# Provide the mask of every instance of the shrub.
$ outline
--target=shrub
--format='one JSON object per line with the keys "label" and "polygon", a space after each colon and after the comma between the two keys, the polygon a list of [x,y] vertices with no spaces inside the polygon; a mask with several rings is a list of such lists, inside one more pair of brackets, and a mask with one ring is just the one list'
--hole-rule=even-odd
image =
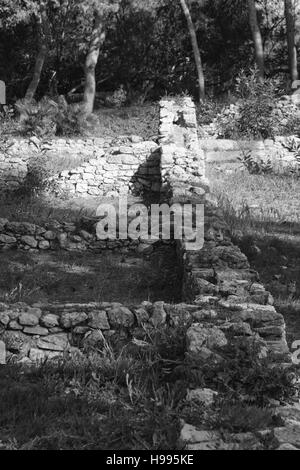
{"label": "shrub", "polygon": [[269,174],[273,172],[273,168],[272,161],[268,158],[265,162],[262,158],[255,158],[253,157],[251,152],[242,152],[242,156],[238,158],[241,163],[247,169],[250,174]]}
{"label": "shrub", "polygon": [[40,138],[48,138],[56,135],[63,136],[80,135],[83,131],[82,127],[84,119],[81,111],[80,106],[68,105],[63,98],[59,98],[57,102],[44,96],[39,102],[34,101],[30,102],[22,100],[16,103],[16,107],[21,119],[21,126],[20,133],[26,136],[36,136]]}
{"label": "shrub", "polygon": [[276,424],[280,425],[280,422],[276,423],[277,419],[272,410],[267,408],[262,408],[254,405],[230,404],[225,401],[223,405],[222,405],[216,418],[214,424],[217,428],[228,431],[232,433],[240,433],[253,432],[269,428]]}
{"label": "shrub", "polygon": [[117,90],[112,93],[112,95],[107,97],[106,100],[106,104],[110,106],[118,108],[123,107],[127,100],[127,93],[123,85],[121,85]]}
{"label": "shrub", "polygon": [[222,107],[221,103],[216,102],[212,100],[206,100],[197,105],[196,109],[197,117],[198,124],[200,127],[204,125],[204,126],[208,125],[213,122],[217,114],[221,112],[222,108]]}
{"label": "shrub", "polygon": [[0,107],[0,125],[1,135],[10,135],[15,133],[16,129],[16,127],[14,117],[14,111],[13,107],[3,106],[2,111]]}
{"label": "shrub", "polygon": [[280,101],[280,88],[278,82],[272,79],[259,80],[256,69],[252,69],[249,74],[242,71],[236,79],[236,85],[235,89],[236,95],[239,99],[236,105],[232,105],[228,108],[223,110],[216,118],[216,123],[219,136],[227,138],[237,138],[262,139],[272,138],[276,135],[286,135],[294,132],[298,133],[300,128],[300,119],[295,106],[287,101],[283,102]]}

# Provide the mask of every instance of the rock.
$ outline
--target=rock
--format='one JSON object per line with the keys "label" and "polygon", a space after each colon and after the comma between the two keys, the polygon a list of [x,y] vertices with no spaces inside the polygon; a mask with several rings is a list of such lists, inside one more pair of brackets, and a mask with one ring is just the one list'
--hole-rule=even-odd
{"label": "rock", "polygon": [[45,336],[49,334],[49,333],[48,329],[38,326],[35,326],[31,327],[25,327],[23,331],[25,334],[41,336]]}
{"label": "rock", "polygon": [[196,401],[205,405],[206,406],[211,406],[214,402],[215,397],[219,394],[218,393],[210,389],[204,388],[202,389],[197,389],[188,391],[186,399],[189,401]]}
{"label": "rock", "polygon": [[92,328],[103,330],[108,330],[110,329],[110,325],[109,325],[107,316],[106,311],[102,310],[98,310],[100,311],[94,311],[88,314],[88,326]]}
{"label": "rock", "polygon": [[39,339],[37,343],[38,347],[44,350],[57,351],[62,352],[66,350],[69,346],[68,335],[65,333],[57,333],[59,334],[55,334],[49,335]]}
{"label": "rock", "polygon": [[17,321],[13,320],[11,322],[10,320],[9,326],[8,324],[9,328],[9,329],[18,331],[23,330],[23,328]]}
{"label": "rock", "polygon": [[80,324],[86,321],[88,318],[87,314],[83,312],[65,312],[61,314],[60,322],[63,328],[71,328]]}
{"label": "rock", "polygon": [[220,329],[222,329],[222,331],[227,331],[231,333],[235,336],[250,336],[254,335],[249,324],[245,322],[239,322],[235,323],[226,323],[220,326]]}
{"label": "rock", "polygon": [[0,218],[0,231],[3,231],[5,229],[6,225],[9,221],[8,220],[4,218]]}
{"label": "rock", "polygon": [[217,314],[216,310],[212,309],[201,309],[203,310],[198,310],[192,313],[193,320],[198,321],[200,321],[206,319],[212,319],[217,318],[218,314]]}
{"label": "rock", "polygon": [[46,356],[45,352],[39,349],[35,348],[31,348],[29,352],[29,357],[31,361],[36,362],[41,362],[45,361],[46,357]]}
{"label": "rock", "polygon": [[39,320],[37,316],[31,313],[26,312],[22,312],[24,313],[21,313],[18,319],[19,323],[24,326],[36,326],[39,324]]}
{"label": "rock", "polygon": [[83,341],[83,347],[88,349],[93,348],[91,349],[98,348],[102,348],[105,342],[105,339],[101,331],[102,330],[94,330],[87,333],[86,334]]}
{"label": "rock", "polygon": [[134,324],[134,315],[128,308],[121,306],[117,306],[107,311],[109,322],[112,328],[129,328],[133,326]]}
{"label": "rock", "polygon": [[93,240],[93,235],[88,232],[84,230],[81,230],[80,233],[80,235],[84,240],[89,241]]}
{"label": "rock", "polygon": [[32,236],[26,235],[21,237],[21,241],[26,245],[27,245],[32,248],[37,248],[38,244],[37,240]]}
{"label": "rock", "polygon": [[186,423],[185,423],[181,430],[180,437],[180,441],[183,443],[191,444],[200,443],[206,442],[217,441],[220,439],[220,435],[218,433],[211,431],[199,430],[195,427]]}
{"label": "rock", "polygon": [[278,406],[277,411],[283,418],[294,419],[298,420],[300,423],[300,403],[294,405],[290,405],[279,407]]}
{"label": "rock", "polygon": [[55,240],[57,236],[55,232],[50,230],[46,231],[43,235],[44,239],[48,241],[53,241]]}
{"label": "rock", "polygon": [[2,341],[0,341],[0,365],[2,365],[6,364],[6,346],[4,342]]}
{"label": "rock", "polygon": [[44,250],[48,250],[50,248],[50,244],[49,241],[45,240],[41,240],[38,245],[39,249]]}
{"label": "rock", "polygon": [[282,444],[275,450],[300,450],[300,449],[296,447],[291,444],[287,443],[283,444]]}
{"label": "rock", "polygon": [[193,312],[198,310],[198,307],[194,305],[184,304],[186,303],[183,303],[179,304],[175,304],[177,305],[169,304],[164,304],[164,309],[169,317],[172,324],[176,326],[176,325],[183,324],[187,324],[192,322],[192,316]]}
{"label": "rock", "polygon": [[5,342],[7,351],[8,351],[19,354],[20,353],[28,354],[27,353],[30,347],[31,342],[31,338],[19,331],[10,331],[6,330],[2,335],[2,340]]}
{"label": "rock", "polygon": [[73,329],[73,334],[76,335],[84,335],[91,330],[90,329],[88,326],[78,326]]}
{"label": "rock", "polygon": [[137,321],[138,325],[142,325],[143,323],[147,323],[149,320],[149,315],[145,308],[141,308],[143,307],[136,309],[135,308],[134,313],[135,314]]}
{"label": "rock", "polygon": [[138,254],[147,255],[151,254],[152,253],[154,249],[152,245],[146,244],[144,243],[140,243],[137,248],[136,251]]}
{"label": "rock", "polygon": [[11,245],[9,244],[14,244],[18,241],[17,240],[15,237],[3,234],[0,234],[0,243],[2,244],[6,244]]}
{"label": "rock", "polygon": [[202,324],[194,324],[187,330],[187,348],[188,352],[193,353],[199,353],[204,348],[211,350],[215,348],[220,348],[226,346],[228,342],[225,335],[222,330],[214,326],[207,327]]}
{"label": "rock", "polygon": [[37,307],[26,307],[26,312],[36,316],[39,320],[40,319],[42,315],[42,311],[41,308]]}
{"label": "rock", "polygon": [[164,309],[164,302],[155,302],[153,305],[153,309],[150,321],[153,326],[157,327],[161,325],[165,324],[167,316],[166,312]]}
{"label": "rock", "polygon": [[47,328],[51,328],[58,327],[59,325],[59,318],[57,315],[51,314],[47,314],[43,316],[42,317],[40,320],[40,324],[45,327]]}
{"label": "rock", "polygon": [[284,444],[288,444],[292,445],[296,447],[300,447],[300,423],[295,421],[289,420],[285,427],[275,428],[274,431],[274,437],[279,441],[280,445]]}
{"label": "rock", "polygon": [[7,326],[9,324],[10,320],[10,318],[8,314],[4,312],[1,312],[0,315],[0,323],[5,326]]}

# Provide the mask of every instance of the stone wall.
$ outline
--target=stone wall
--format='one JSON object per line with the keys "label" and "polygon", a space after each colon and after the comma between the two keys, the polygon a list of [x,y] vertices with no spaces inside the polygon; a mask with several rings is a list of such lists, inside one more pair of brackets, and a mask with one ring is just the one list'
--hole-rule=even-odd
{"label": "stone wall", "polygon": [[136,239],[126,238],[128,239],[116,239],[98,240],[96,232],[96,221],[89,221],[85,223],[90,227],[82,229],[82,223],[77,224],[68,222],[64,223],[60,223],[56,221],[51,221],[43,226],[25,222],[12,222],[6,219],[0,218],[0,252],[10,250],[18,249],[31,252],[52,250],[62,250],[80,252],[86,251],[99,252],[106,250],[110,250],[135,251],[139,253],[149,252],[155,244],[160,244],[160,241],[140,238]]}
{"label": "stone wall", "polygon": [[[231,241],[230,234],[221,212],[204,198],[204,194],[194,194],[192,198],[193,191],[187,196],[185,185],[174,185],[172,172],[165,174],[165,184],[169,185],[169,199],[172,203],[175,194],[176,202],[182,203],[205,204],[205,227],[203,248],[192,251],[184,241],[178,241],[178,252],[183,271],[183,299],[187,304],[196,307],[186,319],[190,321],[186,336],[187,355],[194,358],[200,363],[222,364],[225,371],[228,366],[222,352],[226,347],[240,344],[247,345],[261,359],[266,359],[265,367],[287,367],[291,365],[289,350],[286,340],[285,323],[283,316],[274,309],[272,296],[259,281],[258,273],[252,270],[246,257]],[[232,433],[225,436],[221,429],[212,429],[210,425],[205,430],[205,425],[197,426],[188,422],[183,422],[179,441],[179,445],[188,450],[257,450],[266,448],[266,438],[272,443],[274,449],[283,450],[299,450],[300,446],[299,434],[300,430],[300,407],[291,405],[281,407],[278,401],[276,411],[281,418],[281,425],[272,429],[266,427],[263,431],[254,433]],[[193,388],[187,392],[186,401],[194,403],[195,407],[201,405],[205,417],[215,413],[214,402],[219,393],[215,390]],[[187,308],[181,306],[180,315],[181,321],[185,319]]]}
{"label": "stone wall", "polygon": [[225,165],[230,168],[234,168],[237,166],[241,166],[241,163],[238,159],[250,153],[253,159],[267,161],[269,160],[276,171],[287,171],[298,168],[298,164],[293,153],[285,147],[289,140],[293,139],[299,144],[300,139],[292,137],[275,137],[274,140],[249,141],[243,140],[238,141],[234,140],[218,139],[200,139],[200,145],[204,153],[206,164]]}
{"label": "stone wall", "polygon": [[197,123],[194,104],[190,98],[181,98],[183,99],[165,100],[161,101],[160,118],[160,136],[159,140],[161,147],[161,166],[162,192],[166,193],[171,192],[173,201],[176,201],[177,193],[181,195],[184,193],[187,200],[196,196],[204,196],[208,188],[208,183],[205,178],[205,160],[203,151],[199,146],[197,131]]}
{"label": "stone wall", "polygon": [[[203,154],[200,150],[202,143],[194,136],[196,117],[195,108],[191,100],[185,99],[181,105],[188,108],[187,115],[189,119],[181,118],[186,115],[183,110],[180,120],[177,115],[178,107],[171,101],[162,101],[161,118],[161,127],[162,179],[169,191],[168,195],[171,202],[200,204],[205,204],[205,238],[203,248],[196,250],[189,250],[185,241],[178,240],[179,261],[183,270],[183,299],[188,302],[197,304],[202,306],[211,322],[211,328],[218,328],[221,332],[228,329],[249,338],[256,337],[258,341],[262,341],[267,350],[273,353],[288,354],[288,349],[285,334],[285,324],[282,315],[278,314],[272,305],[273,301],[272,297],[259,282],[258,274],[252,271],[246,257],[231,241],[229,231],[217,208],[205,201],[205,196],[210,188],[205,183],[205,176]],[[193,174],[194,166],[187,164],[182,178],[177,179],[176,150],[178,146],[179,155],[188,162],[194,162],[194,156],[198,156],[198,169]],[[193,133],[193,146],[191,154],[184,144],[179,142],[183,132]],[[201,338],[201,328],[206,326],[199,324],[194,325],[193,342],[189,349],[197,349],[197,337]],[[177,128],[172,132],[173,126],[182,127],[182,133]]]}
{"label": "stone wall", "polygon": [[160,160],[159,147],[154,141],[143,141],[138,135],[114,140],[97,138],[81,139],[53,139],[48,142],[41,142],[37,138],[23,139],[13,139],[6,142],[0,147],[0,191],[9,191],[21,187],[25,182],[30,161],[41,155],[47,163],[51,158],[58,163],[66,161],[69,169],[62,171],[51,179],[55,184],[56,191],[78,196],[112,196],[129,193],[137,194],[160,191]]}

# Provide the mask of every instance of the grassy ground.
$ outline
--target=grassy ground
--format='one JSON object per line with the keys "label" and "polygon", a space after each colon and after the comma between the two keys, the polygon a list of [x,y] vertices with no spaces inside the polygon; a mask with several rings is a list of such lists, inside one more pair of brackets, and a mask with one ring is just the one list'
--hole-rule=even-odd
{"label": "grassy ground", "polygon": [[[272,409],[267,407],[268,399],[288,399],[294,391],[286,370],[270,369],[253,358],[250,350],[238,352],[235,348],[221,351],[225,362],[204,360],[185,356],[185,336],[188,325],[178,325],[177,327],[163,328],[153,332],[148,332],[145,341],[129,343],[118,350],[114,345],[105,342],[101,350],[86,351],[84,356],[76,354],[73,358],[29,368],[10,365],[0,368],[0,449],[47,450],[173,450],[184,447],[178,442],[181,418],[203,430],[216,429],[222,430],[223,440],[230,442],[230,432],[253,432],[283,424]],[[219,398],[209,411],[201,403],[186,401],[187,389],[205,386],[219,391]],[[273,442],[264,442],[264,448],[272,448]],[[249,401],[241,402],[241,397],[246,395]]]}
{"label": "grassy ground", "polygon": [[262,281],[274,297],[277,309],[284,314],[287,325],[289,342],[300,339],[300,202],[299,198],[300,190],[300,180],[292,176],[260,175],[251,175],[246,172],[240,171],[229,173],[217,171],[211,166],[208,175],[212,183],[212,190],[220,207],[223,209],[226,219],[230,226],[235,240],[250,259],[252,266],[259,272]]}
{"label": "grassy ground", "polygon": [[144,300],[155,301],[162,300],[172,302],[179,302],[181,294],[181,277],[177,262],[175,248],[168,246],[162,246],[146,258],[141,256],[107,252],[97,254],[81,253],[53,252],[42,253],[10,252],[0,253],[0,300],[9,302],[24,301],[30,303],[39,302],[76,302],[111,301],[129,304],[138,304]]}
{"label": "grassy ground", "polygon": [[122,135],[137,135],[146,139],[157,138],[159,125],[159,105],[156,103],[148,103],[143,105],[118,108],[100,108],[94,112],[99,119],[99,124],[95,129],[95,135],[98,137],[118,137]]}
{"label": "grassy ground", "polygon": [[[99,205],[108,203],[114,205],[118,214],[119,198],[103,197],[78,197],[60,198],[52,196],[49,194],[39,194],[31,196],[25,195],[8,196],[0,198],[0,218],[6,218],[11,221],[24,221],[34,223],[38,225],[49,223],[49,220],[56,220],[60,222],[71,222],[80,223],[81,219],[93,220],[96,215],[97,209]],[[127,200],[128,206],[139,203],[145,203],[142,198],[128,195]]]}
{"label": "grassy ground", "polygon": [[[146,103],[142,105],[134,105],[112,108],[97,105],[91,123],[82,129],[83,135],[94,137],[109,139],[113,139],[128,135],[138,135],[146,140],[158,138],[159,120],[159,107],[158,103]],[[6,137],[15,136],[26,135],[34,132],[34,126],[20,126],[19,122],[14,119],[10,118],[5,119],[0,117],[0,129],[1,135]],[[69,123],[65,128],[65,137],[74,137],[72,127],[71,129]],[[35,124],[40,125],[40,121]]]}

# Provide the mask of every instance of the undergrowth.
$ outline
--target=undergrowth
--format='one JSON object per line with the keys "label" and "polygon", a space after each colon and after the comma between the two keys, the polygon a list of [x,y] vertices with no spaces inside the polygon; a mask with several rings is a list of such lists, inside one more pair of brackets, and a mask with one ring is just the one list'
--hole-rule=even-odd
{"label": "undergrowth", "polygon": [[[192,424],[232,432],[254,431],[278,425],[275,414],[267,405],[267,398],[287,398],[292,394],[293,382],[287,371],[267,368],[256,359],[253,349],[237,345],[224,351],[222,364],[203,363],[185,355],[185,336],[188,325],[181,324],[174,327],[164,328],[146,335],[143,341],[132,341],[121,348],[105,341],[102,349],[86,351],[85,356],[75,352],[71,358],[27,368],[16,365],[8,365],[0,369],[0,439],[6,448],[52,450],[56,449],[119,450],[179,450],[180,419],[185,419]],[[203,406],[185,399],[187,388],[210,386],[219,391],[219,395],[210,413],[204,412]],[[241,401],[241,394],[245,395],[245,401]]]}

